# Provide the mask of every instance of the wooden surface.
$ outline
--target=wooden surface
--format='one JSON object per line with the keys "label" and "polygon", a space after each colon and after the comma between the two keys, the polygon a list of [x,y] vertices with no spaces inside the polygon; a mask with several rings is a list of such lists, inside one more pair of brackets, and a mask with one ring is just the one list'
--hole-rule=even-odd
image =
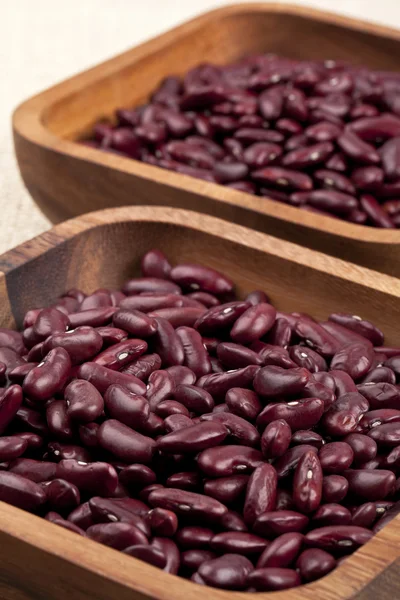
{"label": "wooden surface", "polygon": [[[129,276],[138,273],[141,254],[153,247],[160,247],[174,264],[180,260],[195,261],[224,270],[237,284],[239,296],[257,288],[265,289],[279,309],[306,311],[318,318],[323,318],[333,311],[351,312],[372,320],[387,334],[387,344],[400,344],[400,322],[399,318],[400,281],[269,236],[204,215],[167,208],[126,207],[93,213],[64,223],[0,257],[0,326],[21,322],[24,312],[29,308],[51,302],[68,287],[80,287],[88,292],[99,287],[117,286]],[[203,588],[183,579],[164,573],[144,563],[72,533],[13,507],[0,503],[0,599],[5,600],[201,600],[205,593],[213,600],[249,600],[249,594]],[[400,518],[397,518],[335,571],[319,581],[290,591],[260,594],[256,597],[274,600],[395,600],[400,597]]]}
{"label": "wooden surface", "polygon": [[253,196],[115,155],[109,154],[77,144],[72,141],[89,133],[98,118],[112,115],[117,107],[135,105],[144,102],[160,81],[168,74],[182,74],[201,61],[214,61],[221,64],[233,61],[248,53],[270,51],[302,59],[327,57],[347,60],[379,69],[400,69],[400,31],[306,8],[270,4],[247,4],[227,7],[210,12],[67,81],[27,101],[17,109],[13,119],[15,147],[22,176],[28,189],[45,214],[54,222],[96,209],[129,204],[167,205],[199,211],[223,218],[400,277],[400,230],[389,231],[357,225],[311,213],[270,200]]}

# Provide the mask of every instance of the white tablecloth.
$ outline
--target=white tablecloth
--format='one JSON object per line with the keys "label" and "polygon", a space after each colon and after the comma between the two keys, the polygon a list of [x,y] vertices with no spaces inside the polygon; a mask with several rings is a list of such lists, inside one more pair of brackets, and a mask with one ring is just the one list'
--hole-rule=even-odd
{"label": "white tablecloth", "polygon": [[[0,0],[1,11],[0,30],[0,253],[44,231],[51,225],[37,208],[24,188],[19,175],[13,151],[11,131],[11,115],[14,108],[28,97],[82,70],[92,66],[187,19],[207,10],[230,3],[222,0],[115,0]],[[300,0],[299,3],[375,21],[395,27],[400,27],[400,0]]]}

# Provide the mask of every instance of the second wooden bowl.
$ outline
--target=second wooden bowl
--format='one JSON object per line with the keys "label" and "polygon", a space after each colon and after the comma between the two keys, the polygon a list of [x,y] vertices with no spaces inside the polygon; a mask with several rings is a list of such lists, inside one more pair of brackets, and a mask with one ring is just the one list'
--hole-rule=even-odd
{"label": "second wooden bowl", "polygon": [[273,52],[300,59],[319,59],[323,57],[344,60],[382,70],[400,70],[400,32],[368,23],[306,8],[265,3],[229,6],[205,14],[90,70],[68,80],[29,100],[16,110],[13,122],[16,154],[23,179],[32,196],[46,215],[55,222],[95,209],[132,204],[166,205],[195,210],[223,218],[391,274],[400,276],[400,230],[384,231],[314,214],[267,199],[250,195],[77,144],[74,140],[88,134],[96,120],[105,116],[110,117],[119,106],[138,106],[146,101],[159,82],[169,74],[183,75],[190,68],[202,62],[230,63],[249,53]]}
{"label": "second wooden bowl", "polygon": [[[275,306],[284,311],[305,311],[322,320],[332,311],[358,314],[375,322],[387,335],[386,343],[400,345],[400,323],[398,317],[400,297],[400,281],[236,225],[230,225],[218,219],[190,212],[156,207],[135,207],[105,210],[71,220],[1,256],[0,261],[0,327],[19,326],[27,309],[52,303],[68,288],[77,287],[89,292],[97,288],[118,286],[127,278],[138,273],[141,255],[151,248],[160,247],[174,264],[182,260],[197,262],[222,270],[236,282],[239,296],[243,297],[253,289],[263,289],[270,295]],[[251,600],[252,594],[205,588],[186,580],[163,572],[147,564],[72,533],[42,519],[0,502],[0,599],[8,600],[203,600],[205,593],[210,600]],[[288,591],[257,594],[257,598],[268,600],[391,600],[400,598],[400,516],[334,571],[319,581]]]}

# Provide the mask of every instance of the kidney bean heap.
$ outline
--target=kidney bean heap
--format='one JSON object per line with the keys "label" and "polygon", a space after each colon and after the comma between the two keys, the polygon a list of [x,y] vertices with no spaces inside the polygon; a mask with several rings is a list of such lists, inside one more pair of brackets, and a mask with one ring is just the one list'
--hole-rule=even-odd
{"label": "kidney bean heap", "polygon": [[359,224],[388,228],[400,227],[400,74],[373,71],[330,60],[325,62],[297,61],[269,54],[252,56],[227,66],[203,64],[189,71],[183,78],[169,77],[162,82],[147,104],[133,109],[116,110],[116,124],[101,120],[94,128],[94,139],[82,143],[181,173],[225,185],[241,191],[266,197],[314,212],[335,217]]}
{"label": "kidney bean heap", "polygon": [[119,291],[99,289],[88,296],[76,288],[67,292],[51,307],[27,311],[22,333],[0,328],[0,500],[42,516],[56,524],[195,582],[232,590],[260,591],[284,589],[321,578],[368,540],[400,511],[400,371],[400,348],[384,347],[383,333],[370,322],[349,314],[335,313],[322,323],[306,314],[277,312],[264,291],[253,291],[243,300],[236,300],[232,281],[213,269],[193,264],[171,265],[161,251],[151,250],[142,259],[142,276],[128,280]]}

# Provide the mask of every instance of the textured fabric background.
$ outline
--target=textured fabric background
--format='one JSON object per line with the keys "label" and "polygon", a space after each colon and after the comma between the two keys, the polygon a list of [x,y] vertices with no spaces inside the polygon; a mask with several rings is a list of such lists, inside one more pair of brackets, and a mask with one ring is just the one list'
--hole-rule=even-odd
{"label": "textured fabric background", "polygon": [[[51,225],[36,207],[22,184],[14,157],[11,132],[11,117],[13,109],[26,98],[82,70],[92,66],[187,19],[212,8],[231,3],[223,0],[115,0],[0,0],[0,243],[0,253],[44,231]],[[297,3],[334,11],[400,28],[400,0],[299,0]]]}

